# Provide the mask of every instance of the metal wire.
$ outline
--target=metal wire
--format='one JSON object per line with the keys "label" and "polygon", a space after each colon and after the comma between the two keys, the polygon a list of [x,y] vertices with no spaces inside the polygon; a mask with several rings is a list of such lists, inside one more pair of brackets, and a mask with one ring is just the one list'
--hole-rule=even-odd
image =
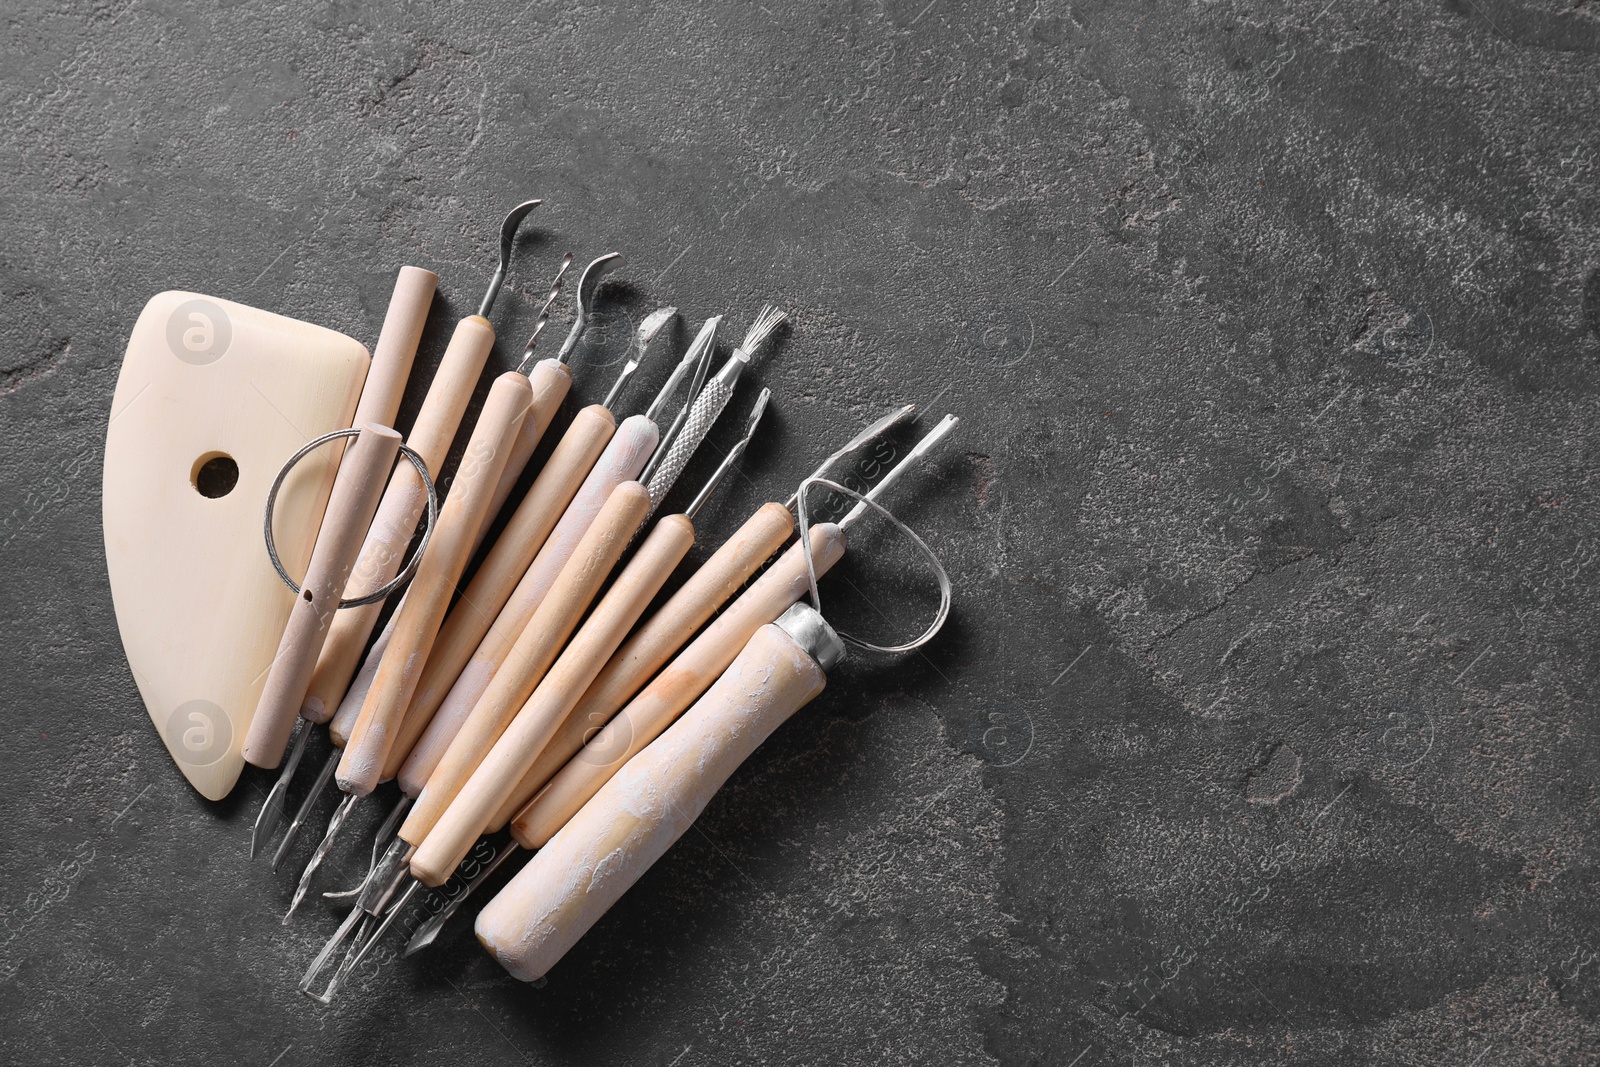
{"label": "metal wire", "polygon": [[811,477],[802,482],[798,495],[798,521],[801,550],[807,566],[812,605],[821,615],[820,596],[807,516],[806,493],[809,488],[819,485],[856,500],[861,505],[875,510],[907,534],[918,550],[928,559],[940,588],[940,603],[932,623],[921,635],[907,643],[890,646],[881,646],[853,636],[835,627],[835,631],[840,638],[866,650],[890,654],[902,653],[920,648],[936,636],[948,617],[952,600],[952,582],[938,557],[912,529],[876,501],[825,478]]}
{"label": "metal wire", "polygon": [[[412,447],[402,443],[398,449],[415,467],[427,491],[427,521],[421,541],[407,563],[394,579],[377,590],[360,597],[341,599],[337,608],[349,608],[381,602],[413,576],[432,536],[439,510],[435,486],[424,460]],[[279,557],[273,533],[273,518],[276,498],[285,479],[294,466],[321,445],[340,438],[359,436],[360,428],[346,428],[328,432],[310,441],[286,461],[273,480],[266,502],[263,524],[267,552],[275,569],[285,583],[298,598],[303,588],[292,579]]]}

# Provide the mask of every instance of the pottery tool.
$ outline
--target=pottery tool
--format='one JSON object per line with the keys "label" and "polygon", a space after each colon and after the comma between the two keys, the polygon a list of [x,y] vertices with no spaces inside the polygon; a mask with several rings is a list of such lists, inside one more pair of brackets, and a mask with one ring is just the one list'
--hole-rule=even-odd
{"label": "pottery tool", "polygon": [[[487,832],[499,831],[520,808],[527,807],[512,828],[513,840],[498,851],[461,892],[415,932],[406,954],[430,945],[451,916],[519,848],[536,849],[621,766],[700,695],[755,630],[776,618],[805,592],[807,580],[804,552],[797,542],[642,693],[638,691],[786,538],[799,497],[799,489],[785,505],[765,504],[745,527],[777,514],[783,532],[743,570],[714,568],[715,556],[674,597],[615,654],[487,825]],[[818,479],[839,459],[872,440],[912,413],[912,404],[885,416],[827,458],[801,485]],[[812,549],[819,575],[826,572],[844,552],[844,530],[829,523],[811,527]],[[876,501],[897,479],[932,448],[955,423],[948,418],[876,485],[867,498]],[[623,704],[653,733],[635,739],[631,725],[605,726]],[[563,789],[539,808],[528,802],[559,771],[564,773]],[[723,548],[739,545],[738,535]]]}
{"label": "pottery tool", "polygon": [[[659,333],[678,311],[666,306],[645,318],[637,333],[637,345],[601,403],[580,410],[550,457],[438,632],[394,747],[394,757],[384,769],[384,781],[395,775],[394,763],[404,757],[450,688],[450,683],[514,588],[612,439],[617,417],[610,410]],[[539,410],[539,381],[571,376],[567,361],[591,319],[597,277],[619,254],[611,253],[590,262],[578,287],[578,314],[558,356],[533,364],[533,352],[546,319],[542,313],[517,370],[530,371],[534,382],[534,417]],[[336,751],[301,808],[304,814],[333,777],[333,766],[347,741],[389,643],[392,621],[377,640],[328,729]],[[531,457],[524,423],[495,492],[500,499]],[[335,841],[350,809],[341,804],[300,880],[304,889]],[[404,790],[374,837],[373,865],[419,789]],[[472,550],[475,554],[491,524],[486,517]],[[325,894],[333,899],[355,895],[355,891]],[[637,446],[623,444],[617,453],[632,453]]]}
{"label": "pottery tool", "polygon": [[529,379],[514,370],[496,379],[469,443],[440,519],[440,527],[398,614],[393,636],[345,749],[336,776],[341,790],[351,794],[368,794],[377,784],[378,776],[427,656],[486,513],[516,435],[533,399]]}
{"label": "pottery tool", "polygon": [[[492,813],[498,798],[483,794],[486,781],[503,775],[508,785],[516,784],[515,772],[500,769],[494,759],[518,759],[522,749],[536,748],[587,687],[691,547],[695,535],[691,516],[671,515],[657,525],[570,642],[566,640],[647,516],[651,497],[641,482],[629,481],[616,487],[548,593],[500,671],[434,771],[405,824],[374,872],[387,871],[398,886],[408,869],[394,860],[412,854],[420,840],[441,855],[410,866],[410,882],[375,929],[363,930],[319,999],[331,997],[339,982],[386,932],[420,886],[442,884],[462,857],[445,854],[457,838],[464,839],[463,856],[481,828],[478,807]],[[696,511],[742,455],[771,395],[764,390],[754,408],[743,438],[695,499]],[[319,969],[315,963],[301,985],[309,994]],[[326,949],[317,959],[324,962],[333,954]],[[395,893],[377,892],[386,903]],[[436,867],[444,872],[435,880],[430,872]]]}
{"label": "pottery tool", "polygon": [[[428,700],[418,705],[418,716],[427,728],[416,743],[421,754],[403,786],[421,787],[494,678],[600,507],[618,485],[636,478],[661,442],[657,420],[664,405],[676,393],[692,369],[696,374],[683,405],[686,410],[694,401],[713,350],[719,316],[707,320],[682,359],[645,412],[626,420],[551,534],[518,580],[464,663],[458,647],[433,675]],[[470,626],[476,632],[482,622]],[[459,670],[449,671],[459,661]]]}
{"label": "pottery tool", "polygon": [[[601,403],[581,409],[441,627],[382,775],[383,781],[396,775],[399,761],[408,755],[448,692],[453,681],[500,610],[519,585],[544,543],[580,492],[594,494],[644,460],[654,443],[653,428],[636,419],[625,420],[621,437],[613,437],[616,421],[611,408],[647,353],[651,343],[677,312],[669,307],[650,314],[637,330],[636,347]],[[337,749],[345,745],[387,647],[390,629],[384,630],[330,725],[330,735]],[[373,866],[423,782],[401,778],[402,795],[380,827],[373,849]],[[350,809],[348,799],[335,812],[322,841],[301,876],[301,892],[332,847]],[[580,285],[579,321],[590,322],[594,286]],[[581,334],[576,321],[560,356],[540,363],[562,363]],[[523,368],[529,365],[538,329],[524,353]],[[594,260],[586,274],[614,258],[614,254]],[[333,771],[327,769],[312,795],[324,788]],[[326,894],[333,899],[356,895],[351,892]],[[593,506],[585,504],[586,513],[592,517]],[[440,755],[449,740],[437,745]]]}
{"label": "pottery tool", "polygon": [[[103,469],[102,517],[111,590],[120,634],[139,693],[163,742],[188,781],[206,798],[217,801],[229,793],[243,768],[242,743],[294,600],[259,547],[261,504],[278,469],[306,440],[350,424],[371,362],[362,344],[334,331],[195,292],[168,291],[147,302],[131,333],[112,404]],[[338,463],[331,451],[297,469],[281,488],[275,528],[280,554],[287,567],[302,573],[309,561]]]}
{"label": "pottery tool", "polygon": [[[322,644],[341,599],[363,539],[401,444],[401,436],[389,427],[367,423],[354,430],[355,442],[342,459],[302,587],[294,587],[295,602],[245,739],[242,753],[247,763],[271,769],[282,760]],[[308,453],[309,445],[289,461],[269,492],[264,525],[270,556],[277,560],[272,528],[272,514],[280,484],[298,460]],[[338,440],[334,434],[315,441]]]}
{"label": "pottery tool", "polygon": [[[455,795],[430,823],[426,806],[436,795],[432,778],[399,836],[419,848],[411,860],[411,873],[423,884],[434,888],[449,878],[505,799],[511,793],[692,546],[695,539],[695,515],[747,448],[771,396],[764,388],[753,407],[743,435],[684,513],[663,517],[648,534],[627,566],[531,693]],[[440,791],[449,789],[451,778],[442,762],[438,771]],[[458,754],[454,743],[445,762]]]}
{"label": "pottery tool", "polygon": [[728,360],[676,419],[666,442],[641,477],[651,496],[650,514],[655,511],[730,400],[737,382],[752,358],[786,320],[786,313],[768,304],[764,307]]}
{"label": "pottery tool", "polygon": [[[370,792],[397,719],[403,710],[470,552],[513,442],[532,401],[532,389],[527,377],[512,370],[495,379],[469,441],[430,543],[424,551],[409,590],[396,613],[394,635],[349,743],[345,746],[336,773],[339,786],[348,795],[340,810],[346,814],[355,796]],[[310,879],[304,875],[292,899],[286,922],[305,894]]]}
{"label": "pottery tool", "polygon": [[[768,502],[760,507],[613,656],[559,727],[526,775],[490,823],[490,831],[500,830],[666,663],[736,593],[741,589],[784,543],[793,530],[797,497],[792,494],[786,503]],[[839,460],[872,442],[915,413],[915,405],[909,403],[877,420],[826,458],[807,478],[824,477]]]}
{"label": "pottery tool", "polygon": [[[545,607],[546,596],[565,572],[576,567],[577,549],[560,540],[561,526],[539,554],[411,753],[408,781],[419,790],[425,785],[430,789],[427,812],[413,812],[406,822],[414,834],[427,831],[537,684],[589,602],[653,509],[648,488],[631,480],[648,466],[641,457],[624,478],[611,482],[598,509],[610,522],[585,543],[594,551],[612,557],[602,565],[599,554],[569,585],[567,601]],[[695,374],[683,407],[686,412],[698,404],[720,318],[709,319],[672,377],[680,380],[693,359]],[[640,421],[652,434],[666,394],[677,386],[671,378]],[[611,531],[628,528],[627,540],[617,546],[608,539]],[[467,672],[475,667],[489,675],[481,688]],[[654,451],[657,457],[675,445],[670,436]],[[581,516],[583,535],[587,539],[592,520]],[[633,503],[642,496],[645,510],[635,516]],[[681,429],[685,419],[680,416],[673,425]],[[441,776],[438,769],[448,761],[448,770]],[[492,674],[484,670],[492,656]]]}
{"label": "pottery tool", "polygon": [[[421,459],[421,468],[410,464],[396,469],[368,530],[351,579],[360,588],[391,587],[428,496],[423,481],[438,476],[496,337],[486,314],[491,311],[505,276],[521,221],[542,202],[534,199],[518,205],[509,212],[501,225],[498,264],[476,313],[458,322],[409,434],[407,447]],[[302,701],[291,746],[280,773],[252,828],[251,857],[282,822],[288,790],[312,733],[311,725],[329,721],[387,597],[364,595],[357,604],[334,616]],[[274,870],[281,863],[330,776],[338,753],[332,753],[272,858]],[[553,381],[537,394],[527,417],[547,423],[566,393],[560,381]],[[565,262],[551,287],[544,309],[553,301],[565,271]]]}
{"label": "pottery tool", "polygon": [[[623,387],[645,357],[652,342],[677,314],[675,308],[664,308],[648,316],[636,331],[634,352],[602,402],[580,410],[521,504],[514,512],[441,629],[412,703],[417,720],[430,724],[466,666],[521,585],[540,550],[596,467],[610,468],[654,444],[647,444],[656,415],[651,409],[630,428],[630,441],[616,447],[604,465],[598,462],[611,443],[618,423],[612,409]],[[525,624],[537,604],[519,601],[503,624],[506,631]],[[333,722],[335,738],[347,731],[360,704],[347,702]],[[680,383],[691,357],[684,358],[651,408]],[[595,485],[610,483],[615,474],[598,475]],[[359,681],[352,689],[353,698],[365,692]]]}
{"label": "pottery tool", "polygon": [[787,718],[822,692],[827,674],[844,655],[844,644],[815,610],[797,603],[775,622],[761,626],[711,688],[674,726],[626,765],[481,911],[474,927],[479,940],[506,970],[524,982],[541,978],[684,833],[738,766]]}
{"label": "pottery tool", "polygon": [[[888,648],[837,633],[821,615],[814,560],[805,552],[811,604],[793,604],[775,622],[761,626],[694,706],[624,765],[544,846],[481,912],[474,927],[478,939],[512,975],[527,982],[542,978],[618,899],[679,839],[735,770],[788,718],[820,694],[833,667],[844,657],[845,641],[876,652],[899,653],[919,648],[939,633],[951,606],[951,583],[935,554],[915,533],[874,502],[825,479],[808,479],[800,488],[800,523],[805,524],[805,494],[812,485],[822,485],[859,501],[853,516],[871,508],[901,529],[930,564],[939,582],[940,602],[931,625],[915,640]],[[940,426],[954,427],[949,417]]]}

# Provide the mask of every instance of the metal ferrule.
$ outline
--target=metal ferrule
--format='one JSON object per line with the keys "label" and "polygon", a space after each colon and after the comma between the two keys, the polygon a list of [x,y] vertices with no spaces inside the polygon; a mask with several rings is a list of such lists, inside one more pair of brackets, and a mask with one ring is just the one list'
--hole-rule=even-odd
{"label": "metal ferrule", "polygon": [[830,624],[813,607],[805,603],[795,603],[776,622],[777,626],[785,632],[816,662],[823,672],[828,673],[844,658],[846,650],[842,641]]}

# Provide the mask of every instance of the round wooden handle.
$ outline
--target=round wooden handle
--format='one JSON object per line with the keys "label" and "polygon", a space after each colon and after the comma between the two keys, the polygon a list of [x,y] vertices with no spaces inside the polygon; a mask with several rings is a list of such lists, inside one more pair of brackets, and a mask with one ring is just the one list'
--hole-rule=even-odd
{"label": "round wooden handle", "polygon": [[[772,623],[809,588],[804,559],[797,542],[672,661],[649,685],[573,756],[511,822],[511,834],[523,847],[541,848],[623,765],[657,737],[721,675],[752,635],[764,624]],[[832,524],[816,524],[810,529],[815,563],[819,577],[841,558],[845,549],[844,529]]]}
{"label": "round wooden handle", "polygon": [[669,730],[622,768],[480,913],[475,928],[479,940],[512,975],[527,982],[542,977],[687,829],[736,768],[785,720],[824,690],[823,668],[787,633],[774,624],[761,627],[709,691]]}
{"label": "round wooden handle", "polygon": [[603,505],[617,486],[635,479],[658,442],[655,424],[639,415],[624,420],[520,580],[478,645],[451,683],[443,700],[411,750],[418,760],[405,774],[404,787],[424,784],[488,687]]}
{"label": "round wooden handle", "polygon": [[433,272],[413,266],[403,266],[399,271],[352,424],[358,427],[369,423],[393,427],[403,397],[439,277]]}
{"label": "round wooden handle", "polygon": [[[613,415],[599,404],[580,409],[530,489],[494,543],[442,627],[411,703],[418,716],[431,724],[458,677],[613,436],[616,425]],[[433,746],[425,767],[413,772],[410,760],[401,770],[401,787],[414,797],[448,744]],[[332,726],[336,738],[347,715],[346,707],[342,707]],[[417,738],[405,738],[407,750],[415,748]],[[348,714],[353,725],[354,712]]]}
{"label": "round wooden handle", "polygon": [[[432,477],[437,478],[496,338],[492,326],[482,317],[471,316],[458,322],[406,442],[421,456]],[[404,464],[396,469],[366,537],[349,584],[357,595],[382,586],[398,573],[426,502],[426,491],[414,465]],[[347,690],[383,605],[376,603],[343,610],[333,621],[300,713],[314,723],[329,721]]]}
{"label": "round wooden handle", "polygon": [[[523,422],[491,502],[489,512],[490,520],[499,513],[569,392],[572,380],[571,371],[567,365],[554,358],[548,358],[535,364],[528,376],[534,393],[531,406]],[[486,522],[479,538],[480,545],[490,523]]]}
{"label": "round wooden handle", "polygon": [[532,396],[527,378],[511,371],[496,378],[467,447],[427,549],[396,618],[393,635],[342,756],[337,773],[338,786],[346,792],[364,796],[374,788],[455,587],[468,560],[469,553],[519,425]]}
{"label": "round wooden handle", "polygon": [[546,674],[649,512],[649,493],[638,482],[627,481],[614,490],[586,532],[505,661],[436,766],[401,829],[401,836],[413,844],[421,844]]}
{"label": "round wooden handle", "polygon": [[516,715],[426,837],[410,862],[412,874],[427,886],[438,886],[447,880],[574,705],[689,550],[694,540],[693,523],[683,514],[662,518]]}
{"label": "round wooden handle", "polygon": [[268,769],[279,766],[324,640],[357,557],[357,553],[399,449],[401,435],[386,426],[363,425],[341,463],[305,577],[278,648],[244,742],[243,757],[248,763]]}
{"label": "round wooden handle", "polygon": [[727,602],[782,545],[793,529],[793,515],[782,505],[769,502],[756,511],[672,596],[669,600],[617,650],[568,714],[515,789],[505,799],[486,829],[499,831],[575,753],[627,703],[723,604]]}

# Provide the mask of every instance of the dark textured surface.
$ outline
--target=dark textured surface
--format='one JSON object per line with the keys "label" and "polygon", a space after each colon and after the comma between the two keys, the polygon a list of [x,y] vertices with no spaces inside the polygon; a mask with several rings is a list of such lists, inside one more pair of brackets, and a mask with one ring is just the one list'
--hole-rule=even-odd
{"label": "dark textured surface", "polygon": [[[13,1063],[952,1063],[1592,1063],[1600,1040],[1600,907],[1595,898],[1595,609],[1600,401],[1599,14],[1587,0],[1142,4],[649,5],[641,8],[335,3],[305,9],[115,1],[9,6],[0,68],[0,387],[5,733],[0,770],[0,1053]],[[965,419],[958,438],[895,499],[946,560],[959,589],[953,622],[925,656],[854,662],[738,774],[692,832],[538,988],[513,982],[457,927],[441,949],[359,980],[332,1011],[303,1000],[293,983],[338,916],[319,907],[280,927],[293,875],[246,862],[247,830],[268,778],[248,774],[229,802],[210,806],[186,787],[141,710],[116,634],[101,547],[98,486],[104,427],[124,341],[140,305],[161,288],[194,288],[374,338],[395,266],[415,261],[443,275],[422,367],[481,289],[500,211],[524,195],[546,196],[497,315],[508,362],[559,251],[628,254],[575,393],[597,396],[628,322],[661,301],[742,327],[768,297],[792,309],[796,326],[755,370],[779,405],[740,485],[706,514],[712,537],[806,469],[813,453],[895,402],[931,399]]]}

